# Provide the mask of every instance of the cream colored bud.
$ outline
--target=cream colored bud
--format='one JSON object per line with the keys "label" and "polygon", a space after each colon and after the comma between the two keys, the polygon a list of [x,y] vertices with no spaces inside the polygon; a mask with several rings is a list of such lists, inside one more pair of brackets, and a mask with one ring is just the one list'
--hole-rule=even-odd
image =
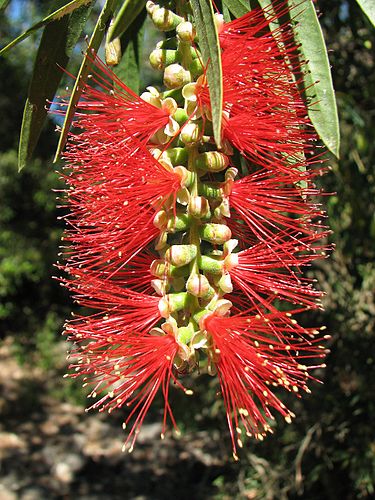
{"label": "cream colored bud", "polygon": [[165,252],[165,259],[173,265],[177,267],[183,266],[189,263],[196,257],[197,253],[197,249],[195,245],[173,245]]}
{"label": "cream colored bud", "polygon": [[187,21],[184,21],[177,26],[176,31],[178,37],[181,41],[188,42],[192,42],[194,39],[196,35],[195,29],[191,23]]}
{"label": "cream colored bud", "polygon": [[186,285],[186,289],[190,294],[195,296],[201,298],[207,299],[213,296],[214,291],[210,284],[208,280],[204,275],[200,274],[196,274],[191,276],[190,276],[188,280]]}
{"label": "cream colored bud", "polygon": [[175,89],[179,88],[183,86],[191,81],[191,76],[190,72],[184,69],[181,65],[177,64],[172,64],[167,66],[164,73],[164,83],[168,89]]}
{"label": "cream colored bud", "polygon": [[209,223],[201,226],[200,230],[200,234],[201,238],[214,244],[222,244],[231,239],[231,231],[229,227],[223,224]]}

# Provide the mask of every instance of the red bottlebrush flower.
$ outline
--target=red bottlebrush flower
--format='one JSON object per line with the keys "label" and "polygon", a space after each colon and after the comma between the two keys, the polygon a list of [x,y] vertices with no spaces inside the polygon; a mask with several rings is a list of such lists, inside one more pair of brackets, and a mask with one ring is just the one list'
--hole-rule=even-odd
{"label": "red bottlebrush flower", "polygon": [[254,307],[260,307],[259,311],[264,307],[269,307],[269,301],[275,297],[289,301],[295,304],[302,304],[310,308],[322,307],[318,300],[324,293],[314,289],[312,280],[301,277],[301,267],[320,257],[325,256],[328,246],[321,243],[314,245],[321,234],[313,237],[283,239],[275,243],[270,247],[261,242],[237,254],[238,264],[230,270],[231,279],[246,295]]}
{"label": "red bottlebrush flower", "polygon": [[[138,142],[144,144],[161,128],[166,126],[170,119],[171,110],[160,102],[160,107],[150,104],[136,94],[109,69],[98,57],[93,57],[95,65],[94,70],[90,77],[92,83],[98,87],[87,86],[83,93],[83,97],[79,102],[74,124],[77,127],[90,132],[89,143],[96,138],[103,148],[107,142],[110,148],[117,142],[122,145],[126,144],[132,148],[137,146]],[[59,106],[63,108],[66,102],[62,101]],[[64,111],[57,111],[57,113],[64,113]]]}
{"label": "red bottlebrush flower", "polygon": [[93,388],[91,395],[100,399],[90,407],[111,411],[115,408],[129,407],[125,425],[132,424],[126,443],[132,449],[146,414],[159,389],[164,397],[163,436],[168,416],[176,427],[168,399],[170,382],[185,390],[177,379],[199,367],[216,368],[223,396],[235,459],[242,444],[241,432],[260,438],[271,429],[272,410],[278,411],[288,422],[292,415],[272,388],[282,387],[290,392],[309,391],[310,370],[317,367],[326,350],[320,344],[320,331],[300,326],[292,316],[320,306],[321,294],[301,272],[315,259],[324,256],[329,246],[319,241],[329,233],[322,221],[325,215],[315,197],[320,194],[313,182],[322,161],[311,153],[315,136],[291,69],[297,57],[287,27],[271,32],[270,22],[259,9],[224,26],[220,34],[224,92],[222,137],[223,150],[215,150],[208,89],[198,43],[192,23],[149,0],[146,7],[155,25],[166,31],[176,30],[176,39],[160,42],[150,58],[153,67],[164,70],[164,92],[150,86],[139,98],[96,58],[92,84],[97,87],[86,87],[75,124],[81,133],[70,137],[65,157],[67,162],[65,203],[69,208],[64,253],[66,261],[61,267],[69,276],[62,281],[79,304],[92,310],[87,316],[77,316],[66,324],[66,332],[75,345],[72,353],[74,376],[84,375]]}
{"label": "red bottlebrush flower", "polygon": [[275,239],[278,232],[285,235],[291,235],[299,232],[305,234],[314,234],[317,227],[322,227],[315,221],[319,217],[323,217],[324,213],[319,204],[306,201],[306,197],[319,195],[319,190],[310,187],[303,189],[298,188],[281,175],[271,175],[266,171],[256,172],[234,182],[229,197],[230,206],[234,208],[236,215],[246,222],[256,238],[269,244]]}
{"label": "red bottlebrush flower", "polygon": [[213,314],[209,315],[202,320],[202,326],[208,333],[211,339],[211,361],[217,369],[227,414],[227,418],[233,445],[234,456],[237,460],[237,446],[242,447],[242,432],[240,424],[244,427],[247,435],[262,439],[266,432],[273,432],[268,422],[273,419],[272,408],[283,415],[288,423],[294,415],[285,406],[274,393],[272,387],[281,387],[298,395],[299,390],[310,392],[306,384],[308,380],[312,378],[308,372],[317,365],[308,367],[304,364],[310,359],[315,360],[324,356],[324,349],[313,336],[320,332],[309,329],[296,328],[296,321],[283,313],[278,314],[249,316],[239,315],[228,317],[223,317]]}
{"label": "red bottlebrush flower", "polygon": [[[100,260],[107,276],[110,268],[115,272],[128,262],[132,256],[136,254],[159,234],[159,230],[154,226],[153,221],[156,213],[181,186],[181,177],[158,162],[146,151],[140,150],[132,154],[125,150],[114,158],[97,155],[89,162],[80,162],[81,148],[86,149],[86,132],[78,136],[84,143],[72,146],[66,155],[68,160],[72,159],[77,165],[66,180],[70,187],[67,193],[71,213],[68,220],[73,229],[66,232],[65,239],[74,245],[70,250],[70,258],[74,260],[75,265],[84,264],[86,268],[91,267],[95,269]],[[117,145],[115,141],[111,152],[106,148],[109,155],[117,153]],[[70,168],[75,166],[70,162]]]}
{"label": "red bottlebrush flower", "polygon": [[[270,16],[265,19],[261,10],[255,10],[242,17],[224,25],[220,34],[220,43],[223,49],[222,54],[223,87],[224,91],[223,137],[258,166],[295,176],[301,175],[300,162],[303,155],[312,151],[312,145],[316,137],[307,115],[307,107],[300,95],[298,85],[290,68],[290,59],[295,58],[295,46],[289,47],[282,28],[271,33],[267,30],[274,19]],[[210,107],[208,86],[204,84],[198,87],[198,99],[202,107]]]}
{"label": "red bottlebrush flower", "polygon": [[162,437],[164,437],[168,415],[174,427],[178,429],[168,401],[169,386],[171,378],[186,394],[192,393],[180,384],[173,373],[173,361],[180,348],[173,335],[165,334],[158,336],[149,334],[124,336],[120,334],[116,335],[111,332],[113,336],[97,341],[92,341],[72,354],[74,360],[78,360],[71,365],[77,369],[75,376],[85,375],[86,384],[94,385],[90,397],[102,396],[90,408],[100,408],[100,411],[108,410],[110,412],[116,408],[127,407],[131,410],[123,425],[124,429],[132,421],[131,428],[123,449],[129,444],[129,453],[131,452],[146,414],[160,388],[164,398],[164,413],[162,431]]}

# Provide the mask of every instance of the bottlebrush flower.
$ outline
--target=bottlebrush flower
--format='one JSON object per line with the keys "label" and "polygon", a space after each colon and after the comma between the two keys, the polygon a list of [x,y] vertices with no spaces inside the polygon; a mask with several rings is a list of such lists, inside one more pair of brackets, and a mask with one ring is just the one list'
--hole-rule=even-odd
{"label": "bottlebrush flower", "polygon": [[307,367],[305,363],[310,359],[314,360],[325,355],[323,346],[317,344],[320,340],[313,337],[320,332],[301,328],[295,329],[296,321],[282,313],[265,315],[237,315],[226,317],[212,313],[201,319],[201,328],[208,332],[210,347],[210,359],[217,369],[227,413],[227,418],[233,446],[233,456],[237,459],[237,446],[242,447],[242,426],[248,435],[262,440],[265,432],[273,432],[268,420],[274,420],[272,408],[283,415],[288,423],[294,416],[273,392],[273,387],[281,387],[290,392],[294,392],[298,395],[300,389],[309,392],[306,382],[311,377],[309,372],[314,366]]}
{"label": "bottlebrush flower", "polygon": [[279,399],[278,387],[299,395],[300,389],[309,392],[307,385],[325,353],[319,330],[302,327],[293,316],[320,306],[322,293],[314,288],[314,281],[303,276],[303,269],[317,258],[324,257],[329,247],[320,241],[327,236],[322,208],[315,198],[320,193],[312,181],[322,171],[320,158],[311,156],[315,135],[307,117],[307,106],[301,97],[289,63],[297,55],[285,27],[272,33],[268,30],[272,18],[265,19],[261,10],[255,10],[238,20],[223,25],[220,34],[224,85],[223,150],[217,151],[213,141],[209,93],[193,25],[171,11],[149,1],[146,7],[155,24],[168,31],[176,30],[176,36],[158,45],[151,58],[152,66],[164,72],[165,91],[149,87],[139,98],[96,58],[91,86],[86,89],[74,123],[81,133],[71,135],[65,156],[67,167],[64,176],[67,186],[64,204],[67,208],[63,271],[68,275],[62,281],[78,303],[92,311],[86,316],[77,316],[66,324],[67,337],[75,344],[71,354],[74,376],[84,375],[94,397],[100,397],[91,407],[109,411],[123,407],[129,409],[124,425],[132,423],[126,443],[132,449],[147,412],[159,389],[164,397],[163,437],[168,416],[176,427],[168,398],[170,381],[189,395],[193,391],[184,388],[178,379],[198,367],[218,374],[235,456],[245,433],[262,440],[276,409],[288,422],[293,415]]}

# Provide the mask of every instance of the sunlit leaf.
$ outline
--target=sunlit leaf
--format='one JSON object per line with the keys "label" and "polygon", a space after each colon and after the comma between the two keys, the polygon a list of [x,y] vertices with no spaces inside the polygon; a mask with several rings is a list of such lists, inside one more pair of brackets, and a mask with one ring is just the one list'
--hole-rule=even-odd
{"label": "sunlit leaf", "polygon": [[68,134],[73,120],[77,105],[87,80],[92,64],[92,53],[97,52],[104,37],[106,24],[114,9],[117,2],[117,0],[107,0],[101,11],[90,40],[74,84],[61,132],[54,161],[57,161],[58,158],[65,146]]}
{"label": "sunlit leaf", "polygon": [[73,0],[64,6],[53,12],[37,23],[35,24],[19,36],[2,49],[0,51],[0,55],[4,53],[17,44],[29,36],[37,30],[51,22],[58,20],[84,5],[92,4],[94,0]]}
{"label": "sunlit leaf", "polygon": [[209,87],[212,115],[214,138],[218,147],[221,147],[221,126],[222,118],[223,96],[221,53],[215,21],[213,9],[211,0],[191,0],[191,4],[196,25],[197,34],[199,38],[199,44],[202,54],[204,64],[207,65],[207,78]]}
{"label": "sunlit leaf", "polygon": [[[339,155],[339,143],[340,141],[337,109],[335,95],[327,52],[322,32],[313,3],[310,0],[303,4],[303,9],[295,19],[299,22],[293,26],[297,40],[301,45],[300,49],[303,56],[306,59],[308,72],[304,75],[305,83],[306,93],[314,105],[309,107],[309,116],[318,134],[329,150],[338,157]],[[290,7],[300,4],[299,0],[288,0]]]}
{"label": "sunlit leaf", "polygon": [[145,6],[146,2],[145,0],[125,0],[121,7],[112,24],[109,30],[108,37],[108,41],[112,41],[114,38],[119,37],[126,32],[129,27],[137,17]]}
{"label": "sunlit leaf", "polygon": [[123,50],[123,56],[119,64],[114,69],[115,74],[131,88],[135,93],[139,94],[140,90],[140,67],[142,56],[143,42],[145,30],[145,24],[148,16],[141,14],[132,24],[125,34],[121,39]]}
{"label": "sunlit leaf", "polygon": [[375,26],[375,0],[357,0],[357,2],[360,6],[363,11],[367,16],[373,25]]}
{"label": "sunlit leaf", "polygon": [[236,18],[238,18],[244,15],[250,11],[249,1],[247,0],[223,0],[223,3],[230,11]]}
{"label": "sunlit leaf", "polygon": [[0,0],[0,11],[4,10],[8,5],[10,2],[10,0]]}
{"label": "sunlit leaf", "polygon": [[44,30],[36,58],[33,72],[24,111],[19,144],[19,153],[18,162],[20,170],[24,167],[30,158],[38,141],[41,131],[47,116],[48,109],[47,100],[52,100],[55,94],[63,75],[62,68],[66,67],[73,49],[86,21],[91,6],[87,4],[77,9],[69,16],[65,16],[48,24]]}

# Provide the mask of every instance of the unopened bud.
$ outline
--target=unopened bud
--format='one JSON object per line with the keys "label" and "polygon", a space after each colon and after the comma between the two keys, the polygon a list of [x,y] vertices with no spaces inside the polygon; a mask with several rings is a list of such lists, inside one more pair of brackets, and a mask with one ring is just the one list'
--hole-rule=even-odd
{"label": "unopened bud", "polygon": [[200,298],[206,299],[210,298],[214,295],[214,291],[209,282],[207,278],[203,275],[199,274],[191,275],[188,280],[186,285],[186,289],[190,294]]}
{"label": "unopened bud", "polygon": [[167,318],[171,315],[170,314],[186,308],[189,300],[189,295],[185,292],[181,292],[175,293],[168,294],[161,298],[158,304],[159,311],[162,317]]}
{"label": "unopened bud", "polygon": [[229,165],[229,160],[228,156],[224,154],[217,151],[210,151],[201,154],[197,157],[196,161],[196,165],[198,168],[212,172],[219,172],[225,169]]}
{"label": "unopened bud", "polygon": [[160,7],[151,0],[148,0],[146,3],[146,9],[148,13],[148,15],[149,13],[151,16],[155,9],[159,8]]}
{"label": "unopened bud", "polygon": [[151,13],[151,17],[155,27],[162,31],[170,31],[176,28],[178,24],[180,24],[184,19],[174,13],[170,10],[162,7],[157,6],[157,8],[153,8]]}
{"label": "unopened bud", "polygon": [[160,49],[156,49],[151,52],[149,58],[150,64],[154,69],[163,70],[167,66],[176,62],[179,60],[179,54],[176,50]]}
{"label": "unopened bud", "polygon": [[168,248],[165,254],[165,259],[173,265],[179,267],[186,265],[192,261],[196,257],[197,253],[197,249],[195,245],[173,245],[169,248]]}
{"label": "unopened bud", "polygon": [[108,66],[113,66],[118,65],[121,59],[121,43],[119,38],[115,38],[110,42],[107,41],[105,45],[105,61]]}
{"label": "unopened bud", "polygon": [[194,39],[196,34],[195,29],[191,23],[187,21],[184,21],[177,26],[176,31],[178,37],[181,41],[188,42],[192,42]]}
{"label": "unopened bud", "polygon": [[223,15],[219,13],[215,13],[214,16],[215,25],[218,33],[220,34],[224,25],[224,19]]}
{"label": "unopened bud", "polygon": [[200,231],[200,235],[202,239],[211,243],[220,245],[231,239],[231,231],[229,227],[223,224],[209,223],[201,226]]}
{"label": "unopened bud", "polygon": [[223,262],[224,261],[215,259],[212,257],[201,255],[199,259],[199,268],[205,272],[212,274],[221,274],[223,270]]}
{"label": "unopened bud", "polygon": [[190,72],[186,70],[180,65],[176,63],[177,64],[172,64],[166,67],[164,74],[164,83],[167,88],[171,89],[175,89],[179,88],[183,86],[191,81],[191,76]]}
{"label": "unopened bud", "polygon": [[[173,166],[179,165],[177,166],[185,165],[187,162],[188,157],[188,153],[186,148],[177,147],[175,148],[170,148],[162,152],[161,158],[168,160]],[[175,120],[175,114],[173,117],[174,117]]]}
{"label": "unopened bud", "polygon": [[191,196],[190,199],[188,207],[188,211],[191,216],[198,218],[203,218],[209,215],[210,211],[210,206],[207,199],[203,197],[199,196]]}
{"label": "unopened bud", "polygon": [[181,277],[188,276],[189,272],[189,266],[176,267],[169,263],[168,263],[163,259],[155,259],[152,263],[150,267],[150,273],[155,276],[162,277],[168,276],[169,277]]}
{"label": "unopened bud", "polygon": [[186,214],[177,214],[176,216],[169,219],[167,224],[167,228],[168,232],[174,232],[186,230],[190,225],[191,221],[191,219],[190,215]]}

